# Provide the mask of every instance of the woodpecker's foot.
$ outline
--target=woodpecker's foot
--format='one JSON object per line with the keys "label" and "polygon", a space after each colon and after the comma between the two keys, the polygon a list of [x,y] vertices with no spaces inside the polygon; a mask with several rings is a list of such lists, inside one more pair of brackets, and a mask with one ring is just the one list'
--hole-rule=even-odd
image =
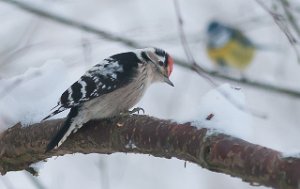
{"label": "woodpecker's foot", "polygon": [[134,110],[129,111],[129,114],[133,114],[137,112],[138,115],[140,111],[142,111],[144,115],[145,111],[143,108],[137,107],[135,108],[132,109]]}
{"label": "woodpecker's foot", "polygon": [[137,107],[135,108],[132,109],[134,110],[123,112],[120,113],[120,116],[128,116],[133,114],[137,112],[139,114],[140,111],[142,111],[144,115],[145,112],[143,108]]}
{"label": "woodpecker's foot", "polygon": [[32,167],[27,167],[25,170],[33,176],[39,176],[39,174],[37,170]]}

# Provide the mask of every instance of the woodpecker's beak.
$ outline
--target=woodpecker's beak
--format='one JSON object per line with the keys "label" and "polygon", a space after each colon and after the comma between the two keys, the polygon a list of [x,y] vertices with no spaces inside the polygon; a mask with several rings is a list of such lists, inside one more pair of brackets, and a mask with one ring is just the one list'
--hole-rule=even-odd
{"label": "woodpecker's beak", "polygon": [[164,82],[168,84],[173,87],[174,87],[174,85],[170,80],[169,78],[165,76],[164,78]]}

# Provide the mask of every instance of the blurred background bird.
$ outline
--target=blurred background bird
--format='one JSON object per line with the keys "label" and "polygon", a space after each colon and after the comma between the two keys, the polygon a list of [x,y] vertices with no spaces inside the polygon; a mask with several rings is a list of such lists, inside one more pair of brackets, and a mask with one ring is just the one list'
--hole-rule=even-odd
{"label": "blurred background bird", "polygon": [[255,53],[256,47],[241,31],[237,29],[223,24],[217,21],[213,21],[208,24],[207,30],[207,36],[208,38],[206,43],[206,47],[208,55],[219,67],[224,68],[228,67],[233,68],[239,70],[243,70],[252,62]]}

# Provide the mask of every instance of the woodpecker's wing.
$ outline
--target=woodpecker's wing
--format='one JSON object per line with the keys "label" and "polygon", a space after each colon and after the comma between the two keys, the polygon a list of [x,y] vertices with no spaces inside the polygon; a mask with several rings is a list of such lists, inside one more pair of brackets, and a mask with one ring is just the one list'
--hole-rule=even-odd
{"label": "woodpecker's wing", "polygon": [[70,86],[62,95],[58,104],[58,109],[52,112],[50,115],[43,119],[44,120],[49,118],[69,108],[72,108],[92,99],[111,92],[128,84],[135,76],[137,72],[138,65],[141,61],[134,52],[123,53],[114,55],[104,60],[100,63],[96,65],[89,70],[77,81]]}

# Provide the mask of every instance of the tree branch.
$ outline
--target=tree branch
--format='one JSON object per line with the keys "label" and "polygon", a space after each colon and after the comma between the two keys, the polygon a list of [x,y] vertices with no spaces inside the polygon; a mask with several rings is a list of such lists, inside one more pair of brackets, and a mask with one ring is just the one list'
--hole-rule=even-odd
{"label": "tree branch", "polygon": [[27,169],[31,163],[37,162],[53,156],[59,156],[77,152],[86,154],[91,153],[99,153],[110,154],[116,152],[128,152],[148,154],[158,157],[170,158],[175,157],[179,159],[195,163],[206,169],[227,174],[235,177],[239,177],[246,182],[259,184],[276,188],[292,189],[298,187],[300,183],[300,159],[296,158],[283,158],[281,153],[261,146],[252,144],[240,139],[224,134],[218,133],[206,128],[198,129],[189,123],[180,124],[166,120],[162,120],[146,116],[135,115],[128,117],[120,117],[109,120],[95,121],[90,121],[81,129],[75,134],[71,135],[65,143],[59,148],[48,153],[44,153],[47,144],[50,139],[58,130],[65,119],[52,120],[23,127],[19,124],[7,130],[0,135],[0,170],[2,174],[12,171]]}
{"label": "tree branch", "polygon": [[299,38],[300,36],[300,28],[298,24],[298,19],[296,19],[290,8],[291,6],[289,2],[290,1],[284,0],[279,0],[283,8],[285,14],[289,22],[297,34]]}
{"label": "tree branch", "polygon": [[[92,26],[58,15],[34,6],[28,2],[15,0],[2,0],[2,1],[13,5],[23,10],[31,13],[62,24],[87,32],[92,33],[101,37],[105,39],[121,43],[127,46],[134,48],[138,48],[145,47],[145,45],[141,45],[135,41],[121,36],[116,35]],[[291,88],[276,85],[248,79],[245,78],[241,79],[226,75],[214,71],[206,70],[202,70],[207,74],[217,78],[238,83],[247,86],[263,90],[270,92],[281,94],[288,95],[288,96],[300,98],[300,91],[291,89]],[[198,68],[193,65],[191,65],[185,61],[175,58],[174,59],[175,63],[180,66],[192,70],[197,71]]]}

